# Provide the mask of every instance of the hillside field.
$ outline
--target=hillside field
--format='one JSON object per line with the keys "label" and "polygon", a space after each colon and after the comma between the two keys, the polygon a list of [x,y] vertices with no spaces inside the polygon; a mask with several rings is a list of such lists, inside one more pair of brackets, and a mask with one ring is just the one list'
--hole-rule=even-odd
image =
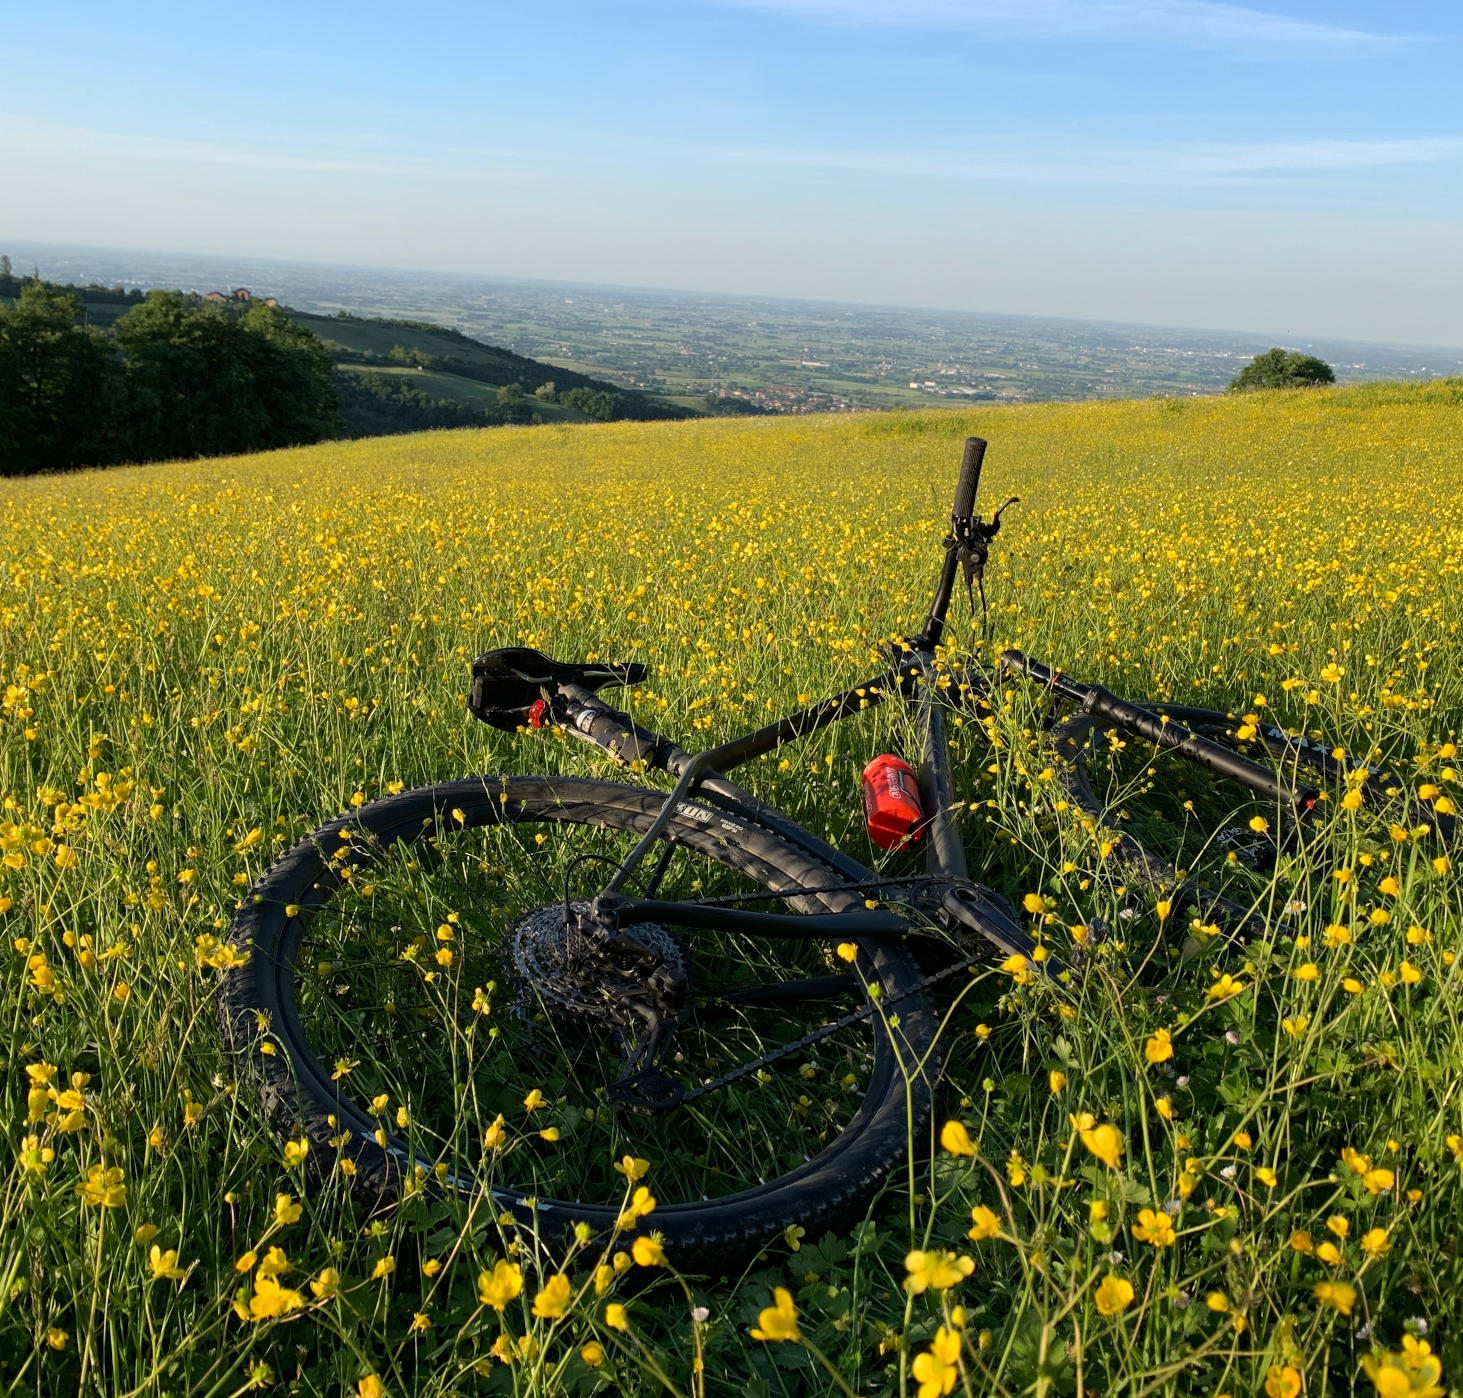
{"label": "hillside field", "polygon": [[[993,960],[949,1013],[935,1117],[863,1225],[840,1237],[788,1236],[735,1278],[645,1276],[588,1247],[532,1237],[475,1200],[424,1195],[372,1215],[336,1170],[287,1156],[221,1046],[213,1001],[234,906],[276,855],[318,824],[389,790],[472,773],[553,771],[616,776],[600,753],[548,733],[504,735],[463,708],[470,657],[495,645],[534,645],[564,659],[642,660],[650,676],[626,701],[640,720],[692,747],[722,740],[878,671],[878,641],[918,625],[930,596],[964,436],[989,438],[982,502],[1016,496],[988,570],[993,638],[1125,694],[1262,714],[1386,766],[1439,811],[1462,802],[1463,380],[1228,397],[1005,407],[967,411],[450,431],[0,483],[0,915],[7,945],[0,1262],[0,1389],[37,1395],[470,1394],[1261,1395],[1442,1393],[1463,1382],[1463,859],[1418,825],[1334,792],[1316,829],[1265,873],[1218,868],[1267,918],[1266,936],[1236,941],[1110,873],[1104,830],[1081,826],[1053,793],[1037,698],[1019,690],[952,731],[972,873],[1004,892],[1062,959],[1089,943],[1070,996],[1014,982]],[[736,778],[865,860],[860,768],[905,735],[882,709],[744,769]],[[491,1152],[568,1149],[581,1117],[553,1093],[542,1111],[511,1110]],[[1186,793],[1142,771],[1114,797],[1113,822],[1180,830]],[[747,1122],[747,1146],[798,1131],[784,1118]],[[963,594],[954,607],[960,648],[980,648]],[[808,1063],[807,1093],[831,1099],[844,1089]],[[474,984],[442,978],[467,1019]],[[499,1264],[522,1273],[516,1296],[492,1281]]]}
{"label": "hillside field", "polygon": [[[341,372],[378,374],[401,379],[405,384],[426,394],[430,398],[460,403],[473,409],[492,410],[497,402],[497,391],[495,387],[456,375],[404,367],[360,367],[348,365],[341,367]],[[533,400],[532,411],[548,423],[588,421],[586,417],[567,405]]]}

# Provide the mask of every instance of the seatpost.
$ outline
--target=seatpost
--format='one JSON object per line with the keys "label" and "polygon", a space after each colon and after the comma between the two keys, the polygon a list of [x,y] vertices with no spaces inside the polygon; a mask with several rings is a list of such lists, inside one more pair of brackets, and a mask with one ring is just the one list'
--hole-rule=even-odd
{"label": "seatpost", "polygon": [[916,649],[932,653],[941,640],[959,562],[960,544],[968,539],[987,440],[979,437],[970,437],[965,440],[964,452],[952,510],[951,529],[945,540],[946,555],[929,613],[922,631],[916,641]]}

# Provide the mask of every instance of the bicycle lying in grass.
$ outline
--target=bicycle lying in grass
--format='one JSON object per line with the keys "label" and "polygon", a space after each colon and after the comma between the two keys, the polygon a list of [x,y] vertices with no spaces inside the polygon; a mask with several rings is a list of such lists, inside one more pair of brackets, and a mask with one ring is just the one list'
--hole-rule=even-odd
{"label": "bicycle lying in grass", "polygon": [[[1008,650],[996,666],[955,666],[942,642],[958,574],[974,596],[1001,520],[974,513],[985,441],[967,440],[939,580],[921,632],[890,644],[884,673],[756,731],[693,754],[601,700],[602,688],[641,682],[642,665],[564,664],[522,647],[489,652],[474,663],[471,712],[505,732],[559,729],[601,749],[622,765],[675,778],[671,790],[562,776],[474,776],[384,797],[320,828],[280,858],[239,906],[230,941],[249,956],[222,984],[221,1021],[275,1125],[375,1200],[412,1187],[476,1192],[519,1221],[556,1236],[580,1222],[598,1234],[656,1231],[678,1267],[710,1267],[754,1251],[790,1228],[817,1229],[854,1220],[909,1150],[929,1115],[942,1021],[935,1002],[995,962],[1020,985],[1048,984],[1057,994],[1072,977],[1002,897],[970,879],[953,786],[947,718],[992,715],[1019,677],[1047,707],[1041,742],[1055,782],[1117,863],[1199,926],[1253,932],[1275,911],[1193,875],[1192,811],[1257,814],[1198,846],[1221,854],[1221,868],[1262,865],[1305,834],[1325,797],[1311,779],[1394,800],[1401,791],[1339,750],[1245,714],[1126,700]],[[879,704],[905,705],[918,738],[917,770],[890,753],[865,771],[865,807],[878,869],[836,848],[727,778],[737,766]],[[1154,850],[1119,829],[1122,804],[1160,786],[1175,813],[1151,824],[1173,847]],[[657,1208],[623,1205],[645,1159],[654,1159]],[[1176,776],[1158,777],[1157,757],[1177,759]]]}

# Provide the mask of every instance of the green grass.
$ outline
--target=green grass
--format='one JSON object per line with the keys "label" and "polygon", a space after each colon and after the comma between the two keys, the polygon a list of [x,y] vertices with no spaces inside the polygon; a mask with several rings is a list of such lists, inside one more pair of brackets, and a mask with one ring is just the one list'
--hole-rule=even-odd
{"label": "green grass", "polygon": [[433,356],[452,355],[492,369],[511,370],[517,357],[506,352],[470,339],[451,329],[414,322],[397,321],[389,323],[380,319],[326,316],[291,310],[290,319],[310,330],[320,338],[349,350],[387,355],[395,346]]}
{"label": "green grass", "polygon": [[[1265,814],[1228,791],[1125,752],[1109,764],[1112,824],[1162,839],[1268,915],[1267,934],[1244,943],[1189,928],[1189,913],[1124,880],[1046,777],[1039,702],[1018,690],[952,731],[970,860],[1064,959],[1096,924],[1110,929],[1066,994],[985,968],[949,1010],[937,1115],[863,1224],[841,1236],[785,1238],[736,1277],[597,1276],[598,1244],[569,1249],[495,1221],[484,1200],[421,1198],[373,1215],[344,1185],[290,1164],[218,1042],[216,945],[250,883],[297,836],[389,787],[494,770],[610,773],[595,752],[552,736],[505,736],[470,720],[462,704],[470,656],[497,644],[648,663],[651,677],[629,699],[638,718],[690,745],[717,741],[871,672],[879,639],[917,624],[934,570],[963,435],[991,438],[983,499],[1019,494],[989,572],[994,637],[1124,693],[1262,714],[1394,769],[1422,801],[1459,800],[1455,744],[1463,696],[1458,637],[1463,540],[1458,382],[1213,399],[914,414],[430,433],[275,454],[9,482],[0,552],[0,788],[9,1029],[4,1107],[10,1153],[0,1210],[0,1379],[11,1391],[225,1395],[248,1387],[295,1393],[679,1392],[916,1394],[961,1331],[956,1391],[985,1394],[1373,1392],[1363,1369],[1424,1331],[1449,1381],[1462,1370],[1459,1158],[1463,901],[1457,871],[1419,826],[1333,795],[1314,834],[1264,876],[1207,857],[1201,832]],[[759,763],[738,778],[865,859],[857,776],[867,758],[908,736],[887,710]],[[584,1144],[567,1089],[538,1113],[506,1112],[503,1158]],[[777,1081],[746,1116],[747,1169],[787,1140],[796,1083]],[[758,1342],[748,1331],[785,1286],[803,1340]],[[478,1279],[510,1255],[524,1286],[501,1312],[480,1302]],[[910,1251],[971,1258],[930,1287],[908,1288]],[[668,1118],[646,1184],[674,1198],[676,1127]],[[534,1315],[532,1302],[562,1268],[572,1285],[564,1317]],[[945,1122],[960,1123],[973,1155],[940,1148]],[[834,1102],[836,1080],[812,1078],[809,1111]],[[468,921],[484,940],[502,923],[491,905]],[[392,1065],[385,1034],[361,1073]],[[271,1292],[269,1247],[289,1258]]]}
{"label": "green grass", "polygon": [[[377,373],[401,377],[411,386],[433,398],[459,402],[471,408],[489,410],[497,406],[497,387],[452,374],[402,367],[386,367],[342,365],[344,372]],[[586,421],[586,417],[567,405],[534,399],[531,410],[542,417],[545,423],[573,423]]]}

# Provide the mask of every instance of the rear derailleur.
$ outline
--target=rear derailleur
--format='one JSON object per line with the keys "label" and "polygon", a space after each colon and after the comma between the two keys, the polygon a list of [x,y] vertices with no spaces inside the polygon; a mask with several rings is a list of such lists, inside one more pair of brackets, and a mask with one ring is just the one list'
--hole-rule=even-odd
{"label": "rear derailleur", "polygon": [[542,1009],[559,1029],[587,1039],[613,1035],[622,1054],[621,1073],[608,1086],[609,1097],[620,1105],[645,1114],[670,1110],[684,1099],[687,1089],[664,1071],[663,1065],[676,1029],[689,1017],[693,971],[689,952],[664,926],[648,922],[618,928],[613,912],[614,895],[603,895],[592,903],[581,901],[541,906],[521,918],[510,935],[513,962],[525,1007]]}

